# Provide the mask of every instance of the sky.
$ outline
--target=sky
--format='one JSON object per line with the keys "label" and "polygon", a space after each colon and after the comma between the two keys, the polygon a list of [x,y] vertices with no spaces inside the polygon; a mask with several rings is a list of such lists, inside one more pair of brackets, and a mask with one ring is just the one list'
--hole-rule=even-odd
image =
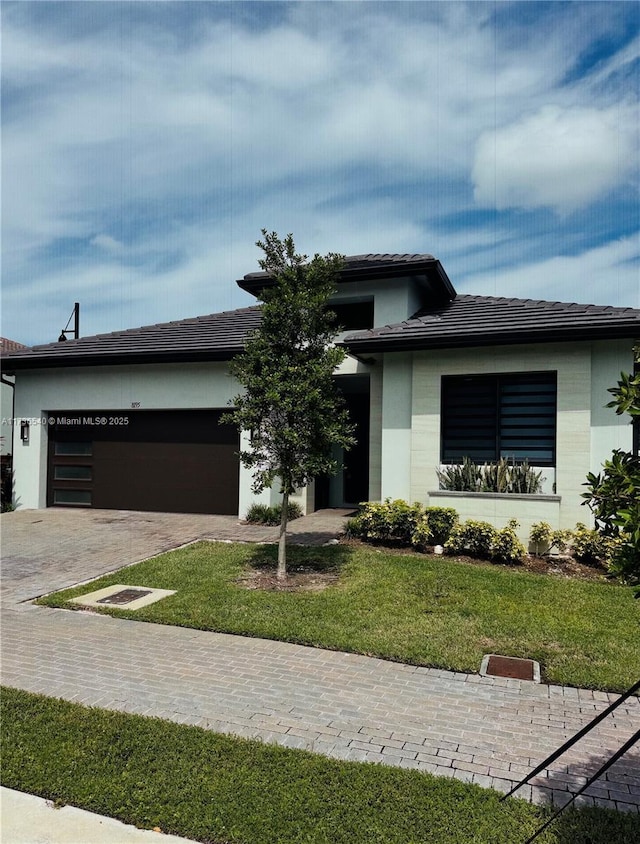
{"label": "sky", "polygon": [[234,281],[258,268],[260,229],[293,234],[298,250],[307,254],[430,253],[438,257],[459,293],[582,302],[640,308],[640,4],[636,2],[250,2],[2,2],[2,30],[2,335],[29,345],[56,340],[78,300],[82,336],[244,307],[254,302]]}

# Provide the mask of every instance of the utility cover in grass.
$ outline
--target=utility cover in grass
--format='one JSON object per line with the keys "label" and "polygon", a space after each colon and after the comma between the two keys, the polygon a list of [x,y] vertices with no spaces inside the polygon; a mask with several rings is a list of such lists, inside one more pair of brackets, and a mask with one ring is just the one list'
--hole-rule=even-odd
{"label": "utility cover in grass", "polygon": [[154,603],[168,596],[176,594],[176,590],[157,589],[148,587],[115,584],[78,597],[72,598],[71,602],[84,606],[97,608],[106,607],[119,607],[129,610],[136,610]]}

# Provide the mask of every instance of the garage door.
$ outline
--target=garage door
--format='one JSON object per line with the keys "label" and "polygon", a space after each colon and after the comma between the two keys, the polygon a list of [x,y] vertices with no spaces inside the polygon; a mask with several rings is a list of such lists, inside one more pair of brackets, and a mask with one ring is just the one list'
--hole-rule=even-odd
{"label": "garage door", "polygon": [[112,411],[49,412],[49,439],[48,505],[142,510],[147,511],[208,513],[236,515],[238,511],[239,473],[239,437],[235,426],[218,424],[223,410],[194,410],[190,411],[143,411],[116,413]]}

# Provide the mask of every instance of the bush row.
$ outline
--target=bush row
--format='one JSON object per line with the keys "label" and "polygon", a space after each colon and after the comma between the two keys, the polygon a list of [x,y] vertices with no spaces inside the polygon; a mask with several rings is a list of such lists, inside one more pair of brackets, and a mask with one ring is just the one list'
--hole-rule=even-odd
{"label": "bush row", "polygon": [[[371,502],[363,504],[359,513],[348,521],[346,528],[347,535],[364,541],[413,548],[424,551],[434,546],[442,546],[444,553],[461,554],[501,563],[517,563],[523,560],[527,552],[517,535],[518,521],[511,519],[504,528],[498,529],[486,521],[472,520],[460,522],[456,509],[445,507],[423,507],[419,503],[411,505],[405,501],[388,499],[381,503]],[[554,530],[544,521],[532,526],[530,537],[531,546],[536,554],[570,551],[577,560],[589,564],[609,564],[615,548],[615,540],[605,537],[581,523],[577,524],[575,530]]]}
{"label": "bush row", "polygon": [[[252,524],[275,525],[279,525],[281,520],[282,508],[281,504],[271,506],[257,503],[250,506],[246,516],[246,521]],[[299,505],[294,502],[289,502],[287,510],[289,522],[302,516],[302,511]]]}

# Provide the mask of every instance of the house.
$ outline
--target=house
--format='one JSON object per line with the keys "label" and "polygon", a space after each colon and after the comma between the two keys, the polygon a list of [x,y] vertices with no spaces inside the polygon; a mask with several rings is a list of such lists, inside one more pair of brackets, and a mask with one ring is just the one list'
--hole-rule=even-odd
{"label": "house", "polygon": [[[7,376],[3,373],[0,388],[0,437],[0,455],[4,458],[12,454],[14,433],[13,426],[14,379]],[[0,356],[4,356],[14,351],[28,347],[16,341],[0,337]]]}
{"label": "house", "polygon": [[[614,448],[631,449],[633,432],[628,420],[605,408],[608,387],[633,366],[632,344],[640,335],[640,310],[488,296],[458,295],[439,261],[431,255],[373,254],[347,257],[332,304],[345,331],[339,338],[349,355],[335,376],[357,427],[358,445],[344,457],[345,470],[333,479],[319,479],[297,496],[304,511],[389,497],[455,507],[464,518],[485,518],[501,526],[512,515],[519,519],[523,538],[532,523],[543,519],[555,527],[570,527],[589,518],[580,496],[587,472],[596,471]],[[244,515],[251,502],[276,500],[277,489],[253,496],[250,476],[236,458],[241,434],[218,420],[239,388],[228,373],[228,361],[242,349],[245,336],[259,324],[260,308],[253,307],[14,351],[4,358],[5,370],[16,376],[15,415],[22,421],[22,439],[14,450],[16,504],[20,507],[70,506]],[[507,454],[541,469],[545,480],[540,495],[450,493],[440,490],[436,470],[444,464],[459,462],[465,454],[482,463]],[[246,274],[237,284],[254,296],[273,280],[262,272]]]}

